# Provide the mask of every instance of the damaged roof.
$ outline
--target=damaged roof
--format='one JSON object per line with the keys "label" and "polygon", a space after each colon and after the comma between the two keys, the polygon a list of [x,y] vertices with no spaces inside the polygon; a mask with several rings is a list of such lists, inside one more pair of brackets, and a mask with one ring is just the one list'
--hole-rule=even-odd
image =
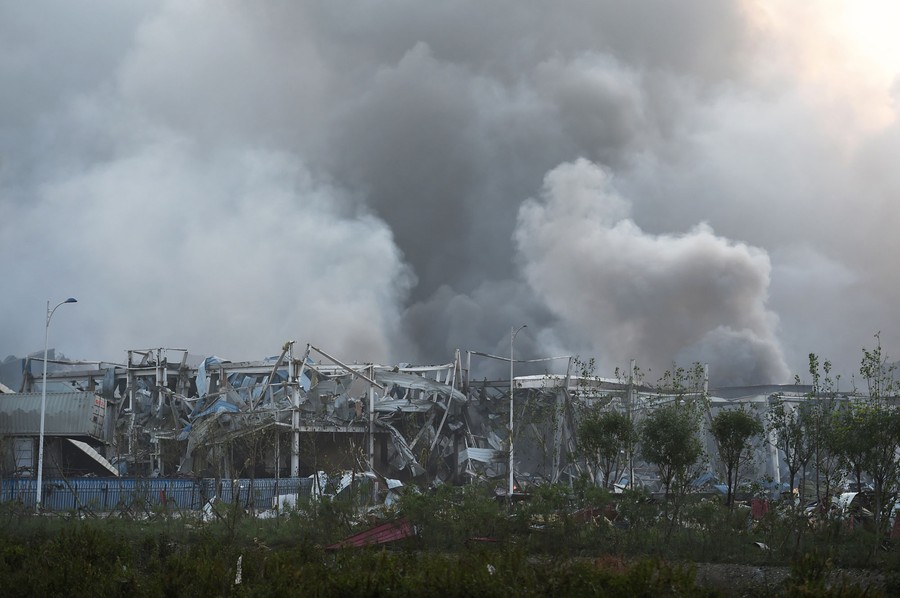
{"label": "damaged roof", "polygon": [[[46,393],[45,436],[87,436],[99,439],[103,438],[107,404],[106,400],[92,392],[68,392],[64,393]],[[9,436],[32,436],[40,434],[41,393],[0,394],[0,435]]]}

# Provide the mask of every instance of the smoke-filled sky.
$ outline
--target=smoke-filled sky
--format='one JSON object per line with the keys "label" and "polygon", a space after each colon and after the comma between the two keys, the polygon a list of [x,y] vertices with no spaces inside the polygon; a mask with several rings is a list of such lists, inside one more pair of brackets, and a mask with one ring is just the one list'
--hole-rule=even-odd
{"label": "smoke-filled sky", "polygon": [[76,296],[80,303],[59,308],[50,330],[50,345],[72,358],[123,361],[127,349],[171,346],[239,361],[277,354],[285,340],[312,343],[347,361],[447,363],[456,348],[507,354],[511,326],[528,325],[515,339],[518,357],[572,354],[595,359],[603,376],[633,359],[654,378],[673,363],[708,362],[714,384],[779,383],[806,372],[809,351],[831,360],[848,379],[878,330],[888,353],[900,343],[900,275],[892,257],[900,253],[900,126],[897,119],[900,90],[900,5],[892,0],[709,0],[424,2],[194,1],[0,1],[0,358],[42,350],[45,302]]}

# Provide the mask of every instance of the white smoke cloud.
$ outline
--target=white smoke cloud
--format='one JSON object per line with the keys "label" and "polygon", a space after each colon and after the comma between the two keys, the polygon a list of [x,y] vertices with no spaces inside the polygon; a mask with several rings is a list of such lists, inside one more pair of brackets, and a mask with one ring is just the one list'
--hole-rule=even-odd
{"label": "white smoke cloud", "polygon": [[[253,359],[276,353],[286,339],[313,342],[350,358],[391,360],[393,338],[398,332],[399,307],[414,280],[394,242],[390,231],[383,221],[357,208],[344,190],[316,179],[290,154],[245,148],[206,153],[190,140],[159,129],[114,159],[92,164],[89,169],[44,182],[27,205],[11,206],[15,212],[0,225],[0,249],[8,264],[35,264],[10,272],[3,310],[10,313],[24,303],[39,305],[39,288],[49,295],[58,288],[79,298],[78,312],[67,314],[53,328],[62,327],[58,337],[68,337],[66,352],[120,361],[125,349],[161,346],[186,348],[198,353],[215,353],[231,359]],[[17,335],[18,319],[3,319],[5,338]],[[32,348],[39,338],[32,327]]]}
{"label": "white smoke cloud", "polygon": [[608,173],[585,159],[559,166],[546,175],[542,197],[522,204],[515,237],[527,282],[581,346],[597,349],[606,367],[624,366],[635,357],[644,368],[662,372],[673,360],[709,362],[712,378],[720,383],[739,384],[761,379],[784,381],[788,374],[775,333],[776,317],[765,307],[771,266],[765,251],[716,236],[708,225],[702,224],[681,235],[653,235],[645,233],[629,217],[630,203],[616,193]]}

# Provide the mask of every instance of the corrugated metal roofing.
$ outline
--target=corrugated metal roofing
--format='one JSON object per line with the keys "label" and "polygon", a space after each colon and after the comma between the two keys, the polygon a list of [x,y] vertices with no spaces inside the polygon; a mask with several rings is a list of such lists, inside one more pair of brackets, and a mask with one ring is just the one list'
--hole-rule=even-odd
{"label": "corrugated metal roofing", "polygon": [[[106,409],[106,400],[92,392],[68,392],[46,394],[45,436],[90,436],[101,440]],[[40,431],[40,417],[41,393],[18,393],[14,394],[0,394],[0,434],[14,436],[38,436]]]}

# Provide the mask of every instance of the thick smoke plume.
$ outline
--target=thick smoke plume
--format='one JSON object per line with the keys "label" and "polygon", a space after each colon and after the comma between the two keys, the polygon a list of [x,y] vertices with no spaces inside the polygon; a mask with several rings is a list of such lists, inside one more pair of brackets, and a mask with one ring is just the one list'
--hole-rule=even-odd
{"label": "thick smoke plume", "polygon": [[733,384],[765,379],[783,379],[788,373],[775,336],[775,317],[765,306],[771,265],[764,251],[716,236],[708,225],[700,225],[680,236],[646,234],[630,218],[630,203],[614,191],[608,172],[582,159],[556,168],[547,175],[540,199],[526,202],[520,209],[516,240],[528,284],[558,318],[557,328],[568,343],[586,348],[604,346],[606,353],[598,357],[608,370],[639,355],[642,368],[661,372],[675,360],[682,363],[707,362],[717,379]]}
{"label": "thick smoke plume", "polygon": [[125,349],[175,345],[236,360],[277,354],[285,340],[315,343],[350,361],[447,362],[456,348],[506,354],[511,326],[529,325],[515,342],[523,357],[576,353],[611,368],[632,359],[655,370],[697,359],[710,362],[713,379],[721,383],[784,382],[806,369],[806,354],[817,351],[848,373],[878,330],[887,348],[900,334],[893,307],[900,301],[900,281],[889,257],[900,250],[897,99],[900,48],[891,28],[900,10],[870,0],[713,0],[549,3],[544,1],[350,3],[211,1],[71,2],[49,1],[0,4],[0,357],[40,350],[45,300],[79,297],[54,319],[50,343],[69,356],[122,361]]}

